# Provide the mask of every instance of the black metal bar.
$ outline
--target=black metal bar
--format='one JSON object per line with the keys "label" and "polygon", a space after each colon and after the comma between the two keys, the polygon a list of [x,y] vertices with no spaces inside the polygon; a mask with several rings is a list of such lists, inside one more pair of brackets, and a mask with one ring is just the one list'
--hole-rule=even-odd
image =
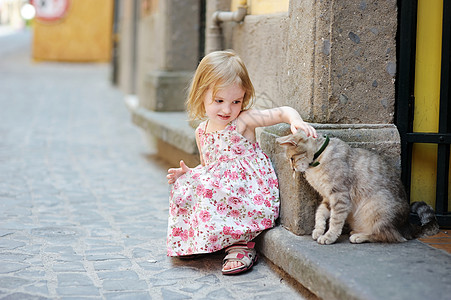
{"label": "black metal bar", "polygon": [[198,56],[198,60],[200,63],[200,61],[205,55],[205,42],[206,22],[206,0],[200,0],[199,3],[199,35]]}
{"label": "black metal bar", "polygon": [[445,214],[441,215],[440,214],[436,215],[438,223],[439,223],[440,227],[442,227],[451,228],[451,214]]}
{"label": "black metal bar", "polygon": [[437,214],[442,214],[448,211],[448,191],[449,169],[449,161],[450,149],[449,145],[438,145],[437,168],[436,193],[436,199],[435,210]]}
{"label": "black metal bar", "polygon": [[443,133],[428,133],[410,132],[405,134],[405,137],[408,143],[425,143],[444,144],[451,144],[451,134]]}
{"label": "black metal bar", "polygon": [[411,113],[414,96],[415,55],[416,43],[417,4],[417,0],[398,0],[399,21],[397,41],[398,46],[397,57],[398,62],[397,83],[398,81],[397,90],[396,123],[400,134],[401,142],[401,169],[402,167],[401,179],[409,196],[410,192],[411,166],[411,153],[412,145],[407,141],[406,134],[411,131],[412,118]]}
{"label": "black metal bar", "polygon": [[[448,117],[450,110],[450,106],[451,97],[449,87],[451,81],[450,78],[450,71],[451,63],[450,59],[451,47],[451,1],[443,1],[442,44],[441,74],[440,93],[439,129],[439,135],[451,136],[450,131],[450,125],[448,121]],[[441,214],[448,212],[448,195],[450,148],[449,143],[445,143],[438,146],[437,165],[436,207],[436,213]]]}

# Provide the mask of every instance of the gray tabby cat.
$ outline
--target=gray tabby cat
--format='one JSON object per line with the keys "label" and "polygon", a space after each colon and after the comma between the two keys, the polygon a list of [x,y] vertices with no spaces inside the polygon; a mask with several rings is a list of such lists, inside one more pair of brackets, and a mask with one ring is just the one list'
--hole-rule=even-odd
{"label": "gray tabby cat", "polygon": [[[404,189],[400,180],[396,173],[380,156],[367,150],[356,148],[352,148],[339,139],[320,136],[316,139],[308,138],[302,130],[298,130],[296,134],[278,138],[277,142],[286,148],[286,155],[291,161],[291,166],[294,171],[304,172],[306,180],[324,198],[316,211],[315,220],[315,227],[312,234],[313,239],[322,244],[333,244],[341,234],[346,221],[349,225],[352,231],[349,239],[352,243],[375,242],[401,242],[423,236],[436,234],[439,229],[433,209],[424,202],[416,202],[409,207]],[[422,226],[412,225],[409,221],[409,211],[417,213],[421,220]],[[329,228],[326,233],[326,226],[329,219]]]}

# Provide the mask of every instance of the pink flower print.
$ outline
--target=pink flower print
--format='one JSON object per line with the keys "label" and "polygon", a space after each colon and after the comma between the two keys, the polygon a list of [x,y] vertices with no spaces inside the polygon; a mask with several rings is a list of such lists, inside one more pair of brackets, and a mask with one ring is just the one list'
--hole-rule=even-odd
{"label": "pink flower print", "polygon": [[234,218],[239,218],[241,215],[240,211],[236,210],[232,210],[230,213],[230,216]]}
{"label": "pink flower print", "polygon": [[246,180],[246,173],[245,172],[241,172],[241,178],[244,180]]}
{"label": "pink flower print", "polygon": [[187,250],[187,255],[193,254],[193,250],[190,246]]}
{"label": "pink flower print", "polygon": [[227,205],[223,203],[219,203],[216,208],[217,208],[217,212],[221,215],[225,215],[227,212]]}
{"label": "pink flower print", "polygon": [[249,217],[252,217],[256,212],[256,210],[252,210],[254,211],[249,211],[248,214]]}
{"label": "pink flower print", "polygon": [[199,203],[196,203],[192,208],[192,209],[194,212],[198,210],[197,209],[199,208]]}
{"label": "pink flower print", "polygon": [[271,204],[269,200],[265,200],[265,206],[267,207],[271,207]]}
{"label": "pink flower print", "polygon": [[214,187],[218,189],[220,189],[222,186],[220,182],[220,180],[215,180],[215,182],[214,180],[212,184],[213,186]]}
{"label": "pink flower print", "polygon": [[210,245],[207,249],[207,251],[211,253],[214,252],[221,250],[223,248],[218,244],[212,244],[214,245]]}
{"label": "pink flower print", "polygon": [[243,232],[239,230],[234,231],[231,235],[232,237],[232,238],[237,240],[241,239],[242,233],[243,235]]}
{"label": "pink flower print", "polygon": [[180,208],[178,213],[181,215],[185,215],[184,216],[188,215],[188,209],[184,208]]}
{"label": "pink flower print", "polygon": [[262,176],[266,175],[267,172],[263,169],[260,169],[259,171]]}
{"label": "pink flower print", "polygon": [[224,162],[228,160],[228,157],[225,155],[221,155],[218,160],[221,162]]}
{"label": "pink flower print", "polygon": [[180,236],[182,232],[182,228],[180,228],[176,227],[172,229],[172,236],[177,237],[175,236]]}
{"label": "pink flower print", "polygon": [[197,215],[196,217],[195,215],[192,221],[193,228],[194,227],[198,227],[199,223]]}
{"label": "pink flower print", "polygon": [[200,174],[198,173],[194,173],[196,174],[193,174],[192,178],[194,179],[198,179],[200,176]]}
{"label": "pink flower print", "polygon": [[275,206],[273,208],[274,218],[277,219],[279,215],[279,207]]}
{"label": "pink flower print", "polygon": [[200,212],[199,217],[203,222],[207,222],[211,219],[211,215],[208,211],[204,210]]}
{"label": "pink flower print", "polygon": [[262,188],[262,192],[267,195],[271,194],[270,193],[270,192],[269,188],[265,186],[265,187]]}
{"label": "pink flower print", "polygon": [[201,184],[199,184],[198,186],[197,184],[196,190],[196,194],[199,196],[203,195],[205,191],[205,187]]}
{"label": "pink flower print", "polygon": [[259,194],[255,195],[253,200],[255,204],[260,205],[262,205],[264,203],[264,199],[263,195]]}
{"label": "pink flower print", "polygon": [[231,227],[225,226],[223,228],[223,234],[226,235],[230,235],[232,234],[232,230]]}
{"label": "pink flower print", "polygon": [[233,152],[238,155],[241,155],[245,153],[245,149],[244,146],[240,145],[235,145],[232,149]]}
{"label": "pink flower print", "polygon": [[277,180],[270,178],[268,181],[268,185],[270,188],[277,187]]}
{"label": "pink flower print", "polygon": [[213,191],[210,189],[206,189],[204,193],[204,197],[205,197],[209,199],[211,199],[213,196]]}
{"label": "pink flower print", "polygon": [[259,226],[258,222],[256,220],[252,220],[250,224],[249,223],[250,228],[254,231],[258,231],[260,227]]}
{"label": "pink flower print", "polygon": [[194,237],[194,230],[195,229],[191,228],[189,230],[189,237]]}
{"label": "pink flower print", "polygon": [[237,172],[236,171],[232,171],[234,172],[231,172],[230,177],[230,179],[235,181],[239,179],[239,176]]}
{"label": "pink flower print", "polygon": [[263,228],[267,229],[272,227],[272,221],[270,219],[266,218],[264,218],[261,222],[261,224],[265,227]]}
{"label": "pink flower print", "polygon": [[230,177],[231,175],[231,171],[227,169],[227,170],[224,171],[224,177]]}
{"label": "pink flower print", "polygon": [[230,139],[232,143],[236,144],[240,142],[241,138],[237,135],[232,135]]}
{"label": "pink flower print", "polygon": [[182,241],[185,241],[185,243],[188,239],[189,234],[188,236],[188,230],[184,230],[181,234],[180,236],[181,236]]}
{"label": "pink flower print", "polygon": [[258,186],[263,186],[265,183],[262,178],[258,178],[257,181],[257,183],[260,185]]}
{"label": "pink flower print", "polygon": [[181,196],[177,196],[174,202],[176,202],[174,203],[180,206],[184,204],[184,200]]}
{"label": "pink flower print", "polygon": [[210,243],[214,244],[218,242],[218,236],[216,235],[210,235],[208,239]]}
{"label": "pink flower print", "polygon": [[245,195],[246,193],[246,189],[243,187],[239,187],[238,189],[238,193],[241,195]]}
{"label": "pink flower print", "polygon": [[178,210],[175,204],[173,203],[171,203],[170,206],[170,215],[173,216],[177,215],[178,211]]}
{"label": "pink flower print", "polygon": [[232,196],[228,198],[228,204],[234,207],[238,207],[242,204],[242,200],[240,198],[233,196]]}

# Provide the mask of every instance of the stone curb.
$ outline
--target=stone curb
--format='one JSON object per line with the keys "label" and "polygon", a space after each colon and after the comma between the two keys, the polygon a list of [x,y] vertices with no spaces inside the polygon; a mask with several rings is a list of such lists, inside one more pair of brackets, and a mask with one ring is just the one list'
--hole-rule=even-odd
{"label": "stone curb", "polygon": [[157,112],[151,111],[140,106],[139,105],[134,97],[126,97],[125,102],[132,115],[132,120],[134,124],[140,127],[147,133],[151,134],[165,142],[189,154],[198,154],[198,151],[195,139],[195,129],[190,126],[188,122],[188,117],[186,112]]}
{"label": "stone curb", "polygon": [[451,255],[444,251],[433,248],[417,240],[396,244],[380,244],[376,243],[358,244],[351,244],[345,236],[340,237],[336,244],[328,245],[319,245],[309,236],[297,236],[282,227],[278,226],[261,234],[257,239],[257,249],[266,257],[315,294],[323,299],[367,300],[372,299],[407,299],[411,300],[436,299],[448,299],[451,294]]}

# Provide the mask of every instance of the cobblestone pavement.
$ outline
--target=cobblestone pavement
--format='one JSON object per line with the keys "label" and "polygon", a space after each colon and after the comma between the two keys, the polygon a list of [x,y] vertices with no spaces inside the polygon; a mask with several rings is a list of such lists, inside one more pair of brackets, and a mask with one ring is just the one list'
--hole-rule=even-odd
{"label": "cobblestone pavement", "polygon": [[270,299],[314,299],[310,294],[263,259],[248,273],[232,277],[223,276],[220,271],[222,254],[207,255],[203,258],[187,261],[165,257],[165,244],[168,208],[168,188],[165,178],[167,165],[154,156],[137,128],[131,124],[129,114],[123,102],[123,95],[109,83],[109,66],[104,64],[35,63],[30,60],[31,35],[28,31],[0,36],[0,295],[0,299]]}

